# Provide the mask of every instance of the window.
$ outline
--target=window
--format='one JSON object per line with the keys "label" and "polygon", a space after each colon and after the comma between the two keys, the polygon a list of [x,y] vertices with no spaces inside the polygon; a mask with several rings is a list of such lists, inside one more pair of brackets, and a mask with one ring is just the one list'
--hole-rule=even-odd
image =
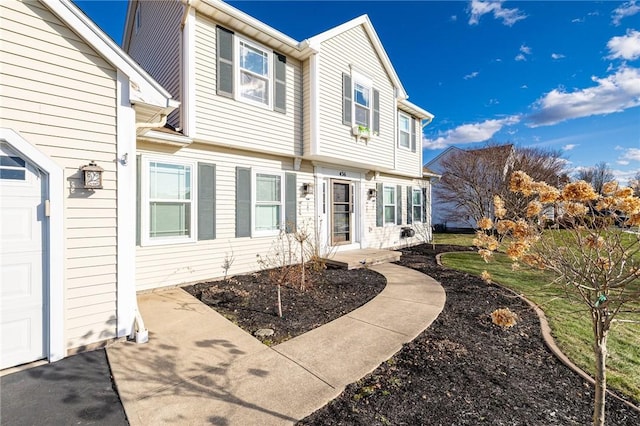
{"label": "window", "polygon": [[406,148],[410,148],[411,142],[411,121],[410,117],[404,114],[400,113],[398,115],[398,142],[400,147]]}
{"label": "window", "polygon": [[135,34],[137,35],[141,27],[141,5],[137,4],[134,17],[134,24]]}
{"label": "window", "polygon": [[392,186],[383,186],[383,204],[384,224],[396,224],[396,187]]}
{"label": "window", "polygon": [[149,158],[145,158],[142,167],[142,231],[142,242],[148,244],[172,242],[189,242],[195,240],[193,229],[195,221],[195,211],[193,203],[195,164],[187,162],[181,162]]}
{"label": "window", "polygon": [[354,128],[366,128],[369,134],[378,135],[380,130],[380,116],[379,112],[380,94],[378,90],[374,89],[372,80],[365,77],[353,71],[352,75],[347,74],[343,74],[343,113],[342,118],[344,124]]}
{"label": "window", "polygon": [[0,157],[0,180],[19,180],[23,181],[26,180],[26,165],[25,161],[21,158],[16,156],[2,155]]}
{"label": "window", "polygon": [[368,87],[356,81],[353,86],[353,90],[355,125],[364,126],[362,127],[370,128],[370,118],[371,114],[370,99],[370,95],[371,89]]}
{"label": "window", "polygon": [[236,37],[238,41],[237,45],[239,62],[237,80],[238,78],[239,96],[245,100],[255,103],[270,106],[271,102],[271,72],[270,70],[271,54],[246,41]]}
{"label": "window", "polygon": [[254,186],[255,190],[254,203],[254,222],[253,227],[254,231],[254,235],[268,235],[277,234],[283,225],[283,191],[282,176],[277,174],[255,173],[254,178]]}
{"label": "window", "polygon": [[412,193],[412,214],[413,222],[424,222],[423,213],[424,209],[423,208],[423,196],[421,188],[413,188]]}

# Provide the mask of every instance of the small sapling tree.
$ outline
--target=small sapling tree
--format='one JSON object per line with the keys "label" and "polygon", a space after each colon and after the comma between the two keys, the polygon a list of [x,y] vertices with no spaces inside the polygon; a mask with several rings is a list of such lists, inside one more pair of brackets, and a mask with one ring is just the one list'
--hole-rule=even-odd
{"label": "small sapling tree", "polygon": [[[494,218],[483,218],[478,223],[479,230],[474,241],[485,261],[489,261],[494,251],[502,246],[513,261],[537,268],[552,271],[556,277],[554,283],[563,287],[567,296],[578,301],[589,312],[593,337],[593,349],[595,364],[595,393],[593,425],[604,425],[605,413],[607,341],[610,328],[620,314],[629,314],[634,316],[623,321],[636,321],[638,312],[631,305],[640,301],[640,201],[631,188],[619,186],[615,181],[603,183],[600,194],[586,181],[572,182],[560,189],[535,181],[524,172],[515,172],[510,179],[510,191],[529,199],[525,214],[518,218],[507,210],[499,195],[494,198]],[[556,207],[562,214],[561,224],[564,229],[549,229],[544,227],[543,211],[550,206]],[[627,228],[623,229],[609,225],[621,220]],[[485,270],[483,277],[491,279]]]}

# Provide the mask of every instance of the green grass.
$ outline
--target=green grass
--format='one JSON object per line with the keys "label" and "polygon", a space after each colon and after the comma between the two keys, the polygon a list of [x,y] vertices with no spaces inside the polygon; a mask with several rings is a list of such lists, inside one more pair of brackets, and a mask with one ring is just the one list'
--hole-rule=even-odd
{"label": "green grass", "polygon": [[[594,374],[593,362],[591,322],[587,308],[578,302],[572,302],[566,296],[565,291],[552,283],[553,277],[549,272],[525,270],[514,272],[511,268],[512,263],[506,256],[498,254],[491,263],[485,263],[476,253],[455,253],[442,256],[442,260],[445,266],[480,276],[485,269],[491,273],[492,280],[521,294],[541,307],[548,319],[555,339],[561,350],[576,364],[593,376]],[[615,323],[609,333],[607,366],[608,384],[611,388],[631,397],[636,401],[640,401],[640,323]],[[463,241],[469,236],[461,235],[459,239],[452,234],[451,241]],[[631,316],[619,315],[618,319],[631,319]],[[636,303],[633,307],[640,308],[640,303]],[[633,319],[639,320],[636,313]]]}
{"label": "green grass", "polygon": [[446,245],[472,246],[473,246],[472,240],[475,238],[475,234],[472,233],[468,234],[444,233],[433,233],[433,243],[437,244]]}

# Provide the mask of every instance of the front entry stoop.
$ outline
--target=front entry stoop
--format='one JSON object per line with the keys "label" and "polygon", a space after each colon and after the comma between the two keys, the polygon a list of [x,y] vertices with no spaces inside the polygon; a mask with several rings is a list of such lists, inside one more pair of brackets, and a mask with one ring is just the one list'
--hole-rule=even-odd
{"label": "front entry stoop", "polygon": [[334,253],[323,259],[329,267],[330,266],[346,269],[356,269],[384,263],[398,262],[400,259],[402,252],[382,249],[355,249],[357,250],[352,250]]}

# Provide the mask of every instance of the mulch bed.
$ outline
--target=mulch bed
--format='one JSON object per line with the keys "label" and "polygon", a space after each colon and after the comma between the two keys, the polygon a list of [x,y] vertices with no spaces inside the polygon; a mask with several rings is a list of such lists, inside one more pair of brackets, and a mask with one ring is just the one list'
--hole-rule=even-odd
{"label": "mulch bed", "polygon": [[[503,289],[490,285],[476,277],[435,265],[435,253],[466,249],[458,247],[422,245],[403,250],[400,264],[423,272],[441,282],[447,293],[447,301],[443,311],[429,328],[376,370],[356,383],[349,385],[339,397],[298,424],[305,425],[583,425],[591,423],[593,396],[592,386],[559,362],[547,349],[542,340],[538,318],[527,304]],[[223,304],[214,296],[215,309],[226,315],[232,315],[240,326],[251,332],[259,328],[274,328],[278,334],[275,339],[296,335],[354,309],[376,295],[382,289],[369,283],[378,283],[380,276],[369,270],[344,271],[327,270],[323,286],[319,285],[307,296],[290,292],[283,295],[286,316],[282,321],[275,316],[275,288],[263,281],[260,273],[227,281],[241,283],[241,289],[251,294],[251,302],[239,296]],[[614,398],[607,397],[607,425],[640,425],[640,414]],[[506,307],[518,314],[518,324],[511,328],[502,329],[492,324],[490,314],[494,309]],[[345,290],[339,295],[327,292],[333,280],[339,280]],[[197,296],[206,293],[206,285],[200,284],[186,289]],[[340,307],[334,314],[326,314],[334,302]],[[314,305],[323,306],[311,312]]]}
{"label": "mulch bed", "polygon": [[381,275],[370,270],[354,270],[326,269],[310,276],[306,292],[293,287],[281,287],[283,318],[278,317],[276,286],[270,283],[267,272],[236,276],[223,281],[208,282],[185,287],[184,289],[253,335],[259,329],[270,329],[274,331],[273,335],[262,338],[263,342],[270,345],[279,343],[304,333],[340,317],[367,303],[384,289],[387,280]]}

